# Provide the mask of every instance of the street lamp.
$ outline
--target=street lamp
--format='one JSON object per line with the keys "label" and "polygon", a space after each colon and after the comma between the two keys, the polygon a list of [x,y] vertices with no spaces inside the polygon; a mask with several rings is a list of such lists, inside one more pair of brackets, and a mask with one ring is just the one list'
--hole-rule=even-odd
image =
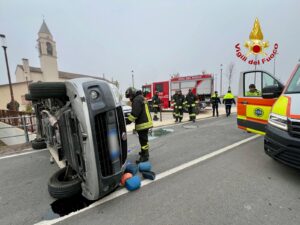
{"label": "street lamp", "polygon": [[218,84],[217,73],[214,75],[215,83],[214,81],[215,85],[214,91],[217,91],[218,90],[217,85]]}
{"label": "street lamp", "polygon": [[12,86],[10,74],[8,62],[7,53],[6,48],[7,50],[6,38],[4,34],[0,34],[1,42],[1,44],[4,50],[5,59],[6,63],[8,79],[9,83],[11,98],[12,110],[15,110],[14,96]]}
{"label": "street lamp", "polygon": [[132,72],[132,86],[134,89],[134,71],[132,69],[131,74]]}
{"label": "street lamp", "polygon": [[222,68],[223,64],[220,64],[220,97],[222,94]]}

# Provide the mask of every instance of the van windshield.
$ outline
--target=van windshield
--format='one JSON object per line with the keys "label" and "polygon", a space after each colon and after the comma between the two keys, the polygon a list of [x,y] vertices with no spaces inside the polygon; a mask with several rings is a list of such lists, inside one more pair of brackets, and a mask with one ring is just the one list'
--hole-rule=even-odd
{"label": "van windshield", "polygon": [[295,74],[290,83],[286,91],[287,94],[298,93],[300,93],[300,67],[298,67],[298,69]]}

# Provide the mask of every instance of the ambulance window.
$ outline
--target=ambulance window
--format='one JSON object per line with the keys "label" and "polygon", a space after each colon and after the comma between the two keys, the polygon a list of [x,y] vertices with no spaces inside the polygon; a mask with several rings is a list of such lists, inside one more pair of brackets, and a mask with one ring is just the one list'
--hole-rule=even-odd
{"label": "ambulance window", "polygon": [[155,90],[156,89],[155,91],[162,92],[163,92],[163,84],[156,84]]}
{"label": "ambulance window", "polygon": [[290,82],[290,83],[287,89],[286,93],[300,93],[300,66],[294,76]]}
{"label": "ambulance window", "polygon": [[264,88],[270,86],[274,86],[279,87],[279,83],[272,77],[269,75],[265,73],[263,75],[263,82],[262,87]]}
{"label": "ambulance window", "polygon": [[249,97],[259,97],[261,96],[262,84],[262,73],[260,72],[251,71],[253,72],[248,72],[244,74],[244,96]]}

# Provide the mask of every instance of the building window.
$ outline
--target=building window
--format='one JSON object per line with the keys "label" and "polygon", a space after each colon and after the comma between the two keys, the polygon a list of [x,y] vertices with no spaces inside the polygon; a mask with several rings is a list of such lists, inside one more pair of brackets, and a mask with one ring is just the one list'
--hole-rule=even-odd
{"label": "building window", "polygon": [[47,42],[46,44],[47,48],[47,54],[52,56],[53,54],[53,49],[51,43]]}
{"label": "building window", "polygon": [[163,92],[163,84],[161,83],[157,84],[156,83],[155,91],[159,92]]}

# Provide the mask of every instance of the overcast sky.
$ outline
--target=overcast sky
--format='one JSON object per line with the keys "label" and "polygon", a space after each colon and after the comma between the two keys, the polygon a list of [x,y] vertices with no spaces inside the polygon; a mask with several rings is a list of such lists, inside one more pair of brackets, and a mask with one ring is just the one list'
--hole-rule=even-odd
{"label": "overcast sky", "polygon": [[[300,57],[299,37],[300,37],[299,15],[300,0],[255,0],[251,1],[233,0],[211,0],[207,1],[191,0],[113,0],[106,1],[70,0],[28,0],[24,1],[8,0],[0,0],[0,33],[5,34],[7,38],[9,63],[12,76],[14,81],[16,64],[21,64],[21,58],[28,58],[31,66],[39,66],[38,52],[36,48],[37,33],[42,23],[43,16],[57,44],[59,70],[69,72],[100,76],[104,73],[107,78],[120,80],[122,92],[131,84],[131,71],[134,70],[135,78],[135,84],[139,87],[146,82],[168,80],[171,74],[192,75],[199,74],[204,70],[209,73],[220,74],[220,64],[223,64],[223,76],[225,80],[228,72],[228,66],[231,62],[235,62],[234,78],[232,86],[236,87],[238,74],[243,70],[253,69],[253,67],[239,60],[235,55],[235,43],[243,44],[249,37],[255,18],[259,18],[265,40],[273,44],[278,41],[279,47],[276,62],[276,73],[283,82],[287,79]],[[8,83],[3,53],[1,49],[0,60],[0,83]],[[267,65],[259,67],[273,73],[273,61]],[[265,51],[271,52],[271,47]],[[224,82],[224,88],[228,85]]]}

